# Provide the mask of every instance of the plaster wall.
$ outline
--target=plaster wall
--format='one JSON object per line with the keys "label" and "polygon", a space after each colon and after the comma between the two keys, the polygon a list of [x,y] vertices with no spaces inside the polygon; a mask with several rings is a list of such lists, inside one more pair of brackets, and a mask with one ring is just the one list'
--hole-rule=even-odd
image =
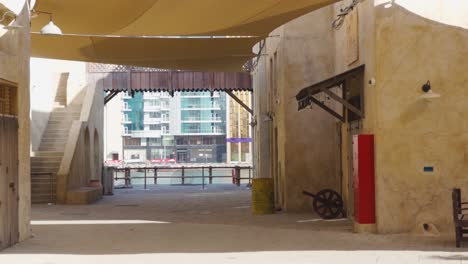
{"label": "plaster wall", "polygon": [[[421,229],[423,223],[434,224],[439,231],[447,232],[452,230],[451,191],[452,187],[460,187],[465,195],[468,191],[468,179],[466,175],[468,167],[468,151],[467,92],[468,78],[466,74],[468,50],[467,12],[468,6],[458,1],[433,1],[396,2],[390,7],[382,5],[376,5],[376,77],[377,81],[376,96],[378,108],[376,122],[372,130],[376,133],[377,221],[378,231],[384,233],[404,232]],[[429,80],[435,93],[441,94],[441,98],[430,100],[418,98],[422,94],[421,86]],[[423,173],[423,166],[434,166],[434,173]]]}
{"label": "plaster wall", "polygon": [[109,102],[105,105],[104,112],[105,135],[104,137],[105,143],[104,150],[104,154],[105,160],[112,160],[112,153],[118,153],[120,160],[123,160],[123,156],[122,149],[123,151],[122,140],[123,129],[122,126],[122,93],[119,93]]}
{"label": "plaster wall", "polygon": [[0,77],[7,80],[18,84],[18,116],[19,128],[18,132],[19,146],[19,185],[18,189],[19,195],[19,230],[20,242],[30,237],[31,233],[30,222],[30,206],[31,202],[30,187],[30,160],[29,156],[30,144],[30,119],[29,104],[30,100],[29,85],[29,54],[30,40],[29,31],[30,19],[28,6],[24,5],[22,10],[17,17],[17,24],[23,26],[21,29],[7,31],[0,28]]}
{"label": "plaster wall", "polygon": [[[339,168],[335,165],[340,161],[339,136],[339,127],[336,119],[320,109],[316,108],[298,112],[295,96],[301,89],[327,78],[333,76],[335,68],[334,47],[334,34],[328,27],[333,15],[333,7],[325,7],[293,21],[271,33],[271,37],[267,39],[266,48],[254,75],[254,93],[257,97],[254,105],[256,109],[260,109],[262,115],[257,117],[256,137],[257,145],[262,141],[269,140],[269,157],[265,158],[265,150],[255,157],[267,161],[256,166],[257,170],[262,170],[263,175],[270,175],[274,177],[275,173],[279,174],[275,184],[277,195],[277,206],[289,212],[297,212],[311,210],[311,199],[302,194],[302,190],[316,192],[325,188],[331,188],[340,191],[341,185],[341,177]],[[262,131],[262,125],[268,128],[268,139]],[[267,116],[273,117],[269,124],[264,124]],[[259,94],[268,98],[267,102],[262,102]],[[277,142],[274,141],[276,132]],[[274,158],[276,151],[278,158]]]}
{"label": "plaster wall", "polygon": [[50,114],[56,105],[55,98],[59,86],[65,86],[67,97],[67,104],[82,104],[82,98],[78,98],[86,83],[85,63],[80,62],[34,58],[31,58],[30,64],[31,80],[30,88],[31,98],[31,151],[37,151],[39,147],[43,134],[47,126]]}
{"label": "plaster wall", "polygon": [[[90,180],[101,180],[101,176],[103,163],[104,129],[103,123],[104,117],[103,93],[96,89],[95,85],[91,83],[85,88],[86,94],[83,100],[83,106],[80,121],[76,121],[74,125],[81,122],[80,126],[71,127],[70,133],[78,134],[75,151],[70,166],[68,177],[68,190],[88,186]],[[74,139],[69,139],[69,141]]]}
{"label": "plaster wall", "polygon": [[[104,160],[104,93],[96,87],[96,82],[91,82],[87,85],[79,87],[79,84],[87,78],[80,78],[85,75],[86,65],[79,63],[78,70],[73,71],[78,76],[73,83],[68,82],[67,93],[67,101],[71,101],[67,106],[79,106],[81,110],[80,116],[80,120],[73,121],[65,147],[64,154],[57,176],[57,201],[64,204],[67,200],[67,194],[69,190],[80,189],[78,188],[89,186],[91,180],[101,180],[102,169]],[[71,96],[72,100],[68,100]]]}
{"label": "plaster wall", "polygon": [[[300,189],[307,188],[314,192],[321,188],[328,187],[339,189],[339,174],[336,163],[340,161],[334,150],[339,142],[334,135],[335,120],[317,107],[297,114],[294,97],[300,89],[362,64],[366,64],[365,79],[365,118],[358,126],[359,133],[370,133],[375,135],[377,232],[382,233],[394,233],[421,230],[424,223],[432,224],[442,232],[452,231],[450,191],[454,187],[461,187],[464,192],[468,192],[468,179],[463,175],[467,171],[468,157],[468,140],[466,116],[466,87],[468,80],[465,72],[468,67],[466,60],[468,53],[467,13],[468,7],[459,1],[372,1],[368,0],[360,3],[356,9],[357,19],[346,18],[344,26],[338,30],[332,30],[330,24],[340,8],[351,2],[344,1],[309,14],[285,25],[270,35],[280,35],[267,40],[267,48],[254,74],[255,89],[268,97],[267,109],[273,116],[272,127],[279,127],[279,160],[284,163],[281,170],[284,200],[282,206],[289,211],[297,211],[307,209],[307,199],[300,196]],[[350,200],[348,162],[349,126],[345,123],[341,129],[341,157],[343,176],[341,184],[345,200]],[[422,85],[429,80],[435,93],[440,93],[443,97],[429,101],[420,98]],[[277,57],[275,82],[278,86],[278,95],[274,95],[274,85],[268,76],[270,63],[276,51]],[[256,156],[256,160],[266,160],[270,173],[274,166],[272,156],[264,158]],[[424,166],[434,166],[434,173],[423,173]],[[348,46],[351,37],[357,38],[357,47]],[[349,62],[349,54],[358,52],[355,62]],[[353,26],[357,27],[357,35],[352,36],[348,29]],[[371,85],[366,82],[374,77],[377,85]],[[273,145],[270,128],[268,144]],[[257,96],[256,103],[263,100]],[[257,109],[265,106],[255,104]]]}

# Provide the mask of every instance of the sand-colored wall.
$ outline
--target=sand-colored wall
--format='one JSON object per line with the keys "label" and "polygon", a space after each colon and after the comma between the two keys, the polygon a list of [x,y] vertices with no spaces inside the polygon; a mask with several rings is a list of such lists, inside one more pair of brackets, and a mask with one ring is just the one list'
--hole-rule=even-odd
{"label": "sand-colored wall", "polygon": [[[331,7],[326,7],[289,23],[271,33],[271,37],[266,40],[266,48],[254,74],[254,96],[257,96],[253,107],[261,113],[256,115],[257,124],[255,137],[257,154],[255,160],[260,160],[260,164],[256,163],[257,175],[260,170],[263,176],[274,177],[275,173],[279,173],[279,177],[275,181],[277,206],[289,212],[297,212],[311,210],[311,198],[304,196],[301,190],[308,190],[315,193],[324,188],[331,188],[340,191],[340,172],[336,164],[340,161],[339,140],[339,129],[336,119],[318,108],[298,112],[295,97],[300,90],[323,79],[333,76],[334,72],[334,57],[333,34],[328,28],[328,22],[334,13]],[[263,145],[269,145],[269,152],[259,150],[257,146],[266,140],[270,142]],[[279,159],[275,160],[276,145]],[[276,132],[278,141],[274,142]],[[263,97],[269,97],[266,101]],[[273,118],[269,121],[268,116]]]}
{"label": "sand-colored wall", "polygon": [[21,241],[27,239],[31,235],[30,220],[30,205],[31,201],[30,194],[30,161],[29,157],[30,149],[30,119],[29,104],[30,100],[29,91],[29,49],[30,45],[29,28],[30,22],[28,6],[26,4],[17,18],[17,24],[24,26],[20,29],[7,31],[0,28],[0,78],[17,83],[18,83],[18,94],[19,150],[19,186],[18,190],[19,194],[19,229]]}
{"label": "sand-colored wall", "polygon": [[81,104],[83,96],[83,89],[86,83],[86,63],[82,62],[67,61],[36,58],[31,58],[30,69],[31,74],[30,78],[31,108],[31,151],[37,151],[39,147],[43,134],[48,124],[50,113],[56,105],[55,99],[58,88],[66,90],[67,105],[74,104]]}
{"label": "sand-colored wall", "polygon": [[103,164],[104,130],[104,94],[97,88],[93,82],[83,88],[84,98],[77,97],[82,103],[82,107],[80,120],[73,122],[70,130],[69,137],[66,144],[64,156],[57,176],[57,199],[59,203],[65,203],[67,200],[67,191],[90,185],[90,180],[101,180]]}
{"label": "sand-colored wall", "polygon": [[105,105],[104,112],[104,131],[105,135],[104,138],[105,142],[104,151],[104,156],[105,160],[112,160],[112,153],[118,153],[119,159],[123,161],[123,147],[122,136],[123,132],[122,123],[122,106],[123,106],[122,99],[122,93],[119,93],[109,102]]}
{"label": "sand-colored wall", "polygon": [[[378,107],[375,131],[376,136],[377,218],[378,231],[384,233],[420,230],[423,223],[433,224],[441,231],[452,231],[451,200],[451,187],[461,187],[463,193],[468,194],[468,149],[467,94],[468,77],[466,73],[468,66],[468,30],[464,29],[468,24],[467,18],[468,6],[448,1],[431,0],[405,6],[405,1],[387,8],[382,5],[376,6],[376,97]],[[421,87],[429,79],[434,92],[441,94],[441,98],[430,100],[418,98],[422,94]],[[445,10],[464,10],[464,16],[458,16],[458,22]],[[423,173],[423,166],[434,166],[434,173]],[[451,17],[450,24],[457,24],[461,27],[447,26],[445,17]]]}
{"label": "sand-colored wall", "polygon": [[[334,119],[317,107],[297,113],[294,96],[302,88],[362,64],[366,64],[365,79],[365,118],[360,125],[359,132],[375,134],[377,232],[382,233],[395,233],[422,230],[422,223],[434,224],[437,229],[443,232],[450,232],[453,226],[451,218],[451,187],[461,187],[464,193],[468,192],[468,179],[465,175],[468,164],[468,140],[466,116],[468,112],[466,87],[468,83],[466,58],[468,54],[468,20],[465,15],[468,11],[468,5],[455,1],[430,0],[400,1],[375,1],[367,0],[360,3],[354,11],[358,18],[353,20],[348,16],[342,29],[333,30],[330,25],[338,10],[351,1],[344,1],[309,14],[287,24],[271,34],[280,36],[267,38],[270,43],[254,74],[256,87],[263,83],[262,95],[268,95],[273,102],[274,120],[272,126],[277,126],[280,132],[278,147],[283,166],[281,171],[284,190],[284,208],[289,211],[304,210],[307,201],[299,194],[300,188],[310,188],[312,192],[324,187],[336,187],[339,174],[336,170],[336,146],[338,142],[333,133]],[[342,183],[344,200],[350,200],[347,186],[352,185],[348,169],[348,125],[344,124],[342,128],[342,170],[344,175]],[[279,86],[278,101],[271,96],[273,87],[269,82],[269,61],[276,51],[278,60],[277,79]],[[421,86],[429,80],[436,93],[442,94],[441,98],[429,101],[419,98],[422,94]],[[434,173],[423,173],[424,166],[434,166]],[[348,44],[351,36],[359,40],[354,48]],[[353,26],[357,27],[357,37],[348,29]],[[356,61],[350,63],[349,56],[357,53]],[[373,77],[376,81],[375,86],[368,83]],[[273,168],[273,162],[269,159],[269,169]],[[274,144],[270,136],[269,144]]]}

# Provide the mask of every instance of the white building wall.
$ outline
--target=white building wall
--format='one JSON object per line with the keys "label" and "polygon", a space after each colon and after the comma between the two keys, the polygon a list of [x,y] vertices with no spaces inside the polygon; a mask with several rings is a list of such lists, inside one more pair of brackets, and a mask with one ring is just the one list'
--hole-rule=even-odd
{"label": "white building wall", "polygon": [[107,103],[104,110],[104,133],[105,137],[104,140],[105,144],[104,149],[104,156],[106,161],[112,159],[112,153],[119,153],[119,159],[123,161],[123,141],[122,143],[123,129],[122,123],[123,117],[122,110],[123,106],[122,99],[122,93],[120,93]]}

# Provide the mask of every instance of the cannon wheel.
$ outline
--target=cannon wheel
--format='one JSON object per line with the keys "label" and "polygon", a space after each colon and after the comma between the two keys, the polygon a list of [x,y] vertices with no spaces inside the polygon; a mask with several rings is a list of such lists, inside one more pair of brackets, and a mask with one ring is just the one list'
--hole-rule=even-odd
{"label": "cannon wheel", "polygon": [[313,207],[315,211],[321,218],[326,219],[334,219],[338,217],[343,211],[343,201],[341,196],[336,191],[328,189],[324,189],[317,193],[314,198],[313,203]]}

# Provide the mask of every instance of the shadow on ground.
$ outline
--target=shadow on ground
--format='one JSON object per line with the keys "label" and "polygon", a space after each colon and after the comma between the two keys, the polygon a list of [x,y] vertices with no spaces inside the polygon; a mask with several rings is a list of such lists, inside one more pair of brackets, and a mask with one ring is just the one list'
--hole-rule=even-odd
{"label": "shadow on ground", "polygon": [[[313,214],[279,214],[264,216],[253,216],[250,211],[250,191],[245,188],[216,188],[212,186],[203,191],[196,187],[167,187],[150,190],[118,190],[115,195],[89,206],[34,206],[33,211],[33,238],[2,253],[5,254],[56,254],[101,255],[172,253],[215,253],[238,252],[333,251],[365,251],[369,250],[428,251],[457,252],[462,250],[455,249],[451,237],[433,237],[402,235],[377,235],[352,233],[351,222],[345,219],[329,221],[320,220]],[[459,259],[455,254],[454,259]]]}

